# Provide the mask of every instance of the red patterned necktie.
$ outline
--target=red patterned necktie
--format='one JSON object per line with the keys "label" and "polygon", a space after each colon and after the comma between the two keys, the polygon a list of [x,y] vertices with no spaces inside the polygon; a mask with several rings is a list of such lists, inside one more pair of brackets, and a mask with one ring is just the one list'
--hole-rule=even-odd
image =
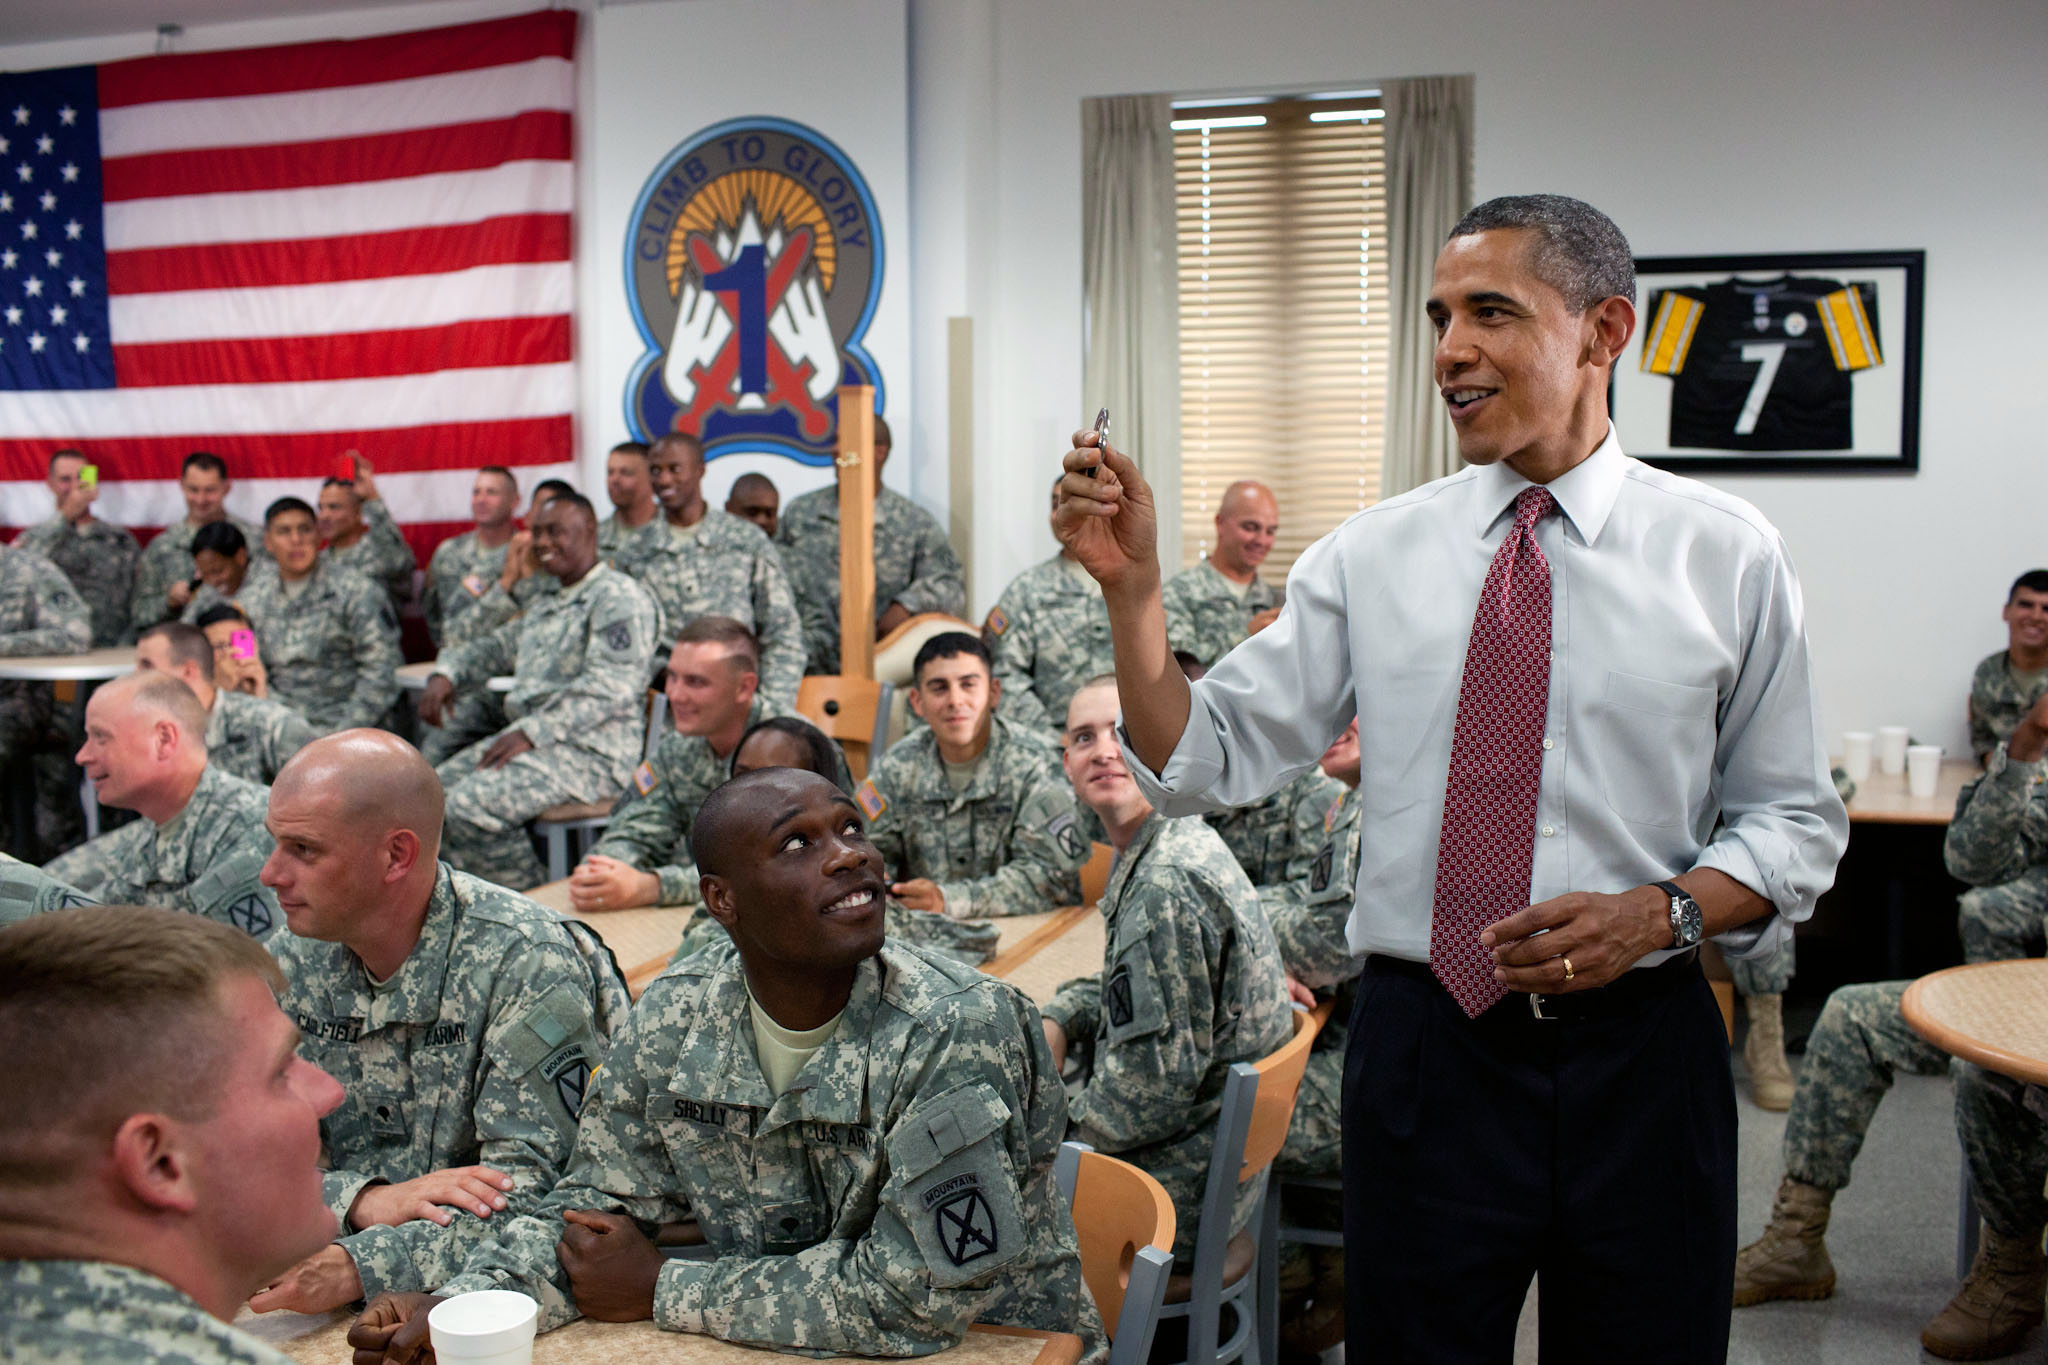
{"label": "red patterned necktie", "polygon": [[1532,486],[1517,496],[1513,523],[1494,555],[1481,592],[1464,665],[1438,852],[1430,941],[1431,970],[1469,1016],[1476,1018],[1508,993],[1493,977],[1496,961],[1478,937],[1482,929],[1530,905],[1534,834],[1548,696],[1552,615],[1550,567],[1532,532],[1536,523],[1558,506],[1547,489]]}

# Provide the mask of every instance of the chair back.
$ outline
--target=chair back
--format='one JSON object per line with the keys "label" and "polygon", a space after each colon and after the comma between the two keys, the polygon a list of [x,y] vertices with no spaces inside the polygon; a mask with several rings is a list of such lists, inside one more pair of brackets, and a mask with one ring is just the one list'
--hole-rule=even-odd
{"label": "chair back", "polygon": [[854,780],[862,780],[872,759],[878,757],[883,735],[881,728],[892,687],[872,680],[843,675],[812,675],[802,679],[797,699],[797,712],[841,744]]}
{"label": "chair back", "polygon": [[669,728],[668,719],[668,702],[664,689],[650,689],[647,710],[647,718],[643,746],[643,759],[651,759],[660,741]]}
{"label": "chair back", "polygon": [[1111,846],[1096,841],[1092,846],[1091,856],[1080,871],[1080,880],[1083,905],[1091,907],[1098,905],[1105,890],[1114,858],[1114,851]]}
{"label": "chair back", "polygon": [[980,638],[980,627],[944,613],[927,612],[910,617],[877,643],[873,663],[875,680],[893,687],[894,691],[885,707],[883,735],[878,742],[883,750],[907,733],[910,721],[907,700],[914,677],[915,657],[925,642],[937,634],[960,631]]}
{"label": "chair back", "polygon": [[1300,1084],[1314,1039],[1334,1008],[1334,1000],[1325,1000],[1311,1010],[1294,1012],[1295,1031],[1291,1040],[1266,1058],[1252,1064],[1259,1077],[1237,1182],[1241,1183],[1262,1173],[1279,1154],[1288,1132]]}
{"label": "chair back", "polygon": [[1055,1160],[1054,1178],[1069,1204],[1078,1240],[1082,1274],[1111,1338],[1110,1365],[1139,1365],[1148,1359],[1172,1263],[1172,1246],[1178,1222],[1171,1201],[1157,1179],[1140,1169],[1076,1141],[1064,1142]]}

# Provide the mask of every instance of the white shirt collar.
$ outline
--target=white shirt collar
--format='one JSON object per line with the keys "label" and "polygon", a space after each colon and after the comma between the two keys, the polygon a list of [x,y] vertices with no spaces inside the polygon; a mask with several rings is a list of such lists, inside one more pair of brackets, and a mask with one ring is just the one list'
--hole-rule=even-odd
{"label": "white shirt collar", "polygon": [[[1605,439],[1589,457],[1546,485],[1566,517],[1587,545],[1595,542],[1617,499],[1626,469],[1626,457],[1610,422]],[[1502,460],[1476,469],[1476,530],[1483,538],[1498,520],[1507,515],[1520,491],[1534,485]]]}

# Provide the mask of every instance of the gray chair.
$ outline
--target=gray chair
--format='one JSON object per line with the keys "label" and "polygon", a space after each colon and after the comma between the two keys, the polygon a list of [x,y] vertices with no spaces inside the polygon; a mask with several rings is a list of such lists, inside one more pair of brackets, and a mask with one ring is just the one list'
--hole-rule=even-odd
{"label": "gray chair", "polygon": [[1143,1170],[1075,1141],[1063,1142],[1053,1166],[1055,1181],[1069,1205],[1077,1235],[1083,1276],[1112,1340],[1108,1365],[1145,1365],[1150,1356],[1173,1262],[1172,1249],[1177,1219],[1172,1204],[1159,1182]]}

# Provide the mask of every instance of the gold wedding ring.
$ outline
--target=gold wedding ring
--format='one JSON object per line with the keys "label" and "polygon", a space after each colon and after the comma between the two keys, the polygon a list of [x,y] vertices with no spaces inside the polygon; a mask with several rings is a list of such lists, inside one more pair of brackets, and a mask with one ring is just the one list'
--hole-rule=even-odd
{"label": "gold wedding ring", "polygon": [[1567,983],[1574,979],[1575,973],[1573,966],[1569,957],[1565,955],[1562,959],[1564,970],[1564,979]]}

